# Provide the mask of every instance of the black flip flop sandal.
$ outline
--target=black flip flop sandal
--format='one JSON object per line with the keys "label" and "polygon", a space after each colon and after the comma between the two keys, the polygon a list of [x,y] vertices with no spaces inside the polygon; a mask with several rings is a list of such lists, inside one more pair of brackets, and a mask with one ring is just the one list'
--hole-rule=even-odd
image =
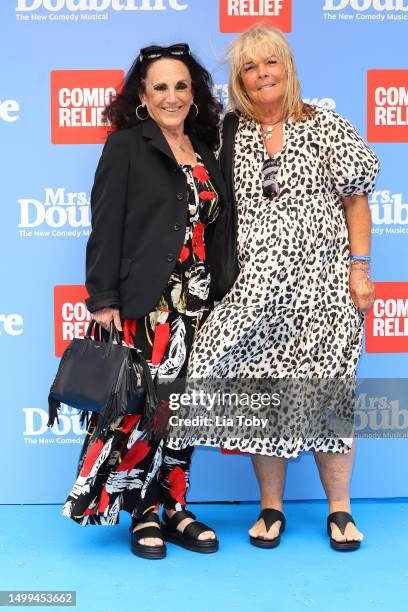
{"label": "black flip flop sandal", "polygon": [[162,559],[166,557],[166,546],[164,543],[160,546],[149,546],[140,544],[140,540],[144,538],[157,538],[164,539],[160,526],[160,521],[158,516],[155,512],[151,511],[134,521],[136,524],[154,522],[158,526],[150,526],[144,527],[134,532],[132,529],[135,525],[133,524],[131,528],[131,550],[135,555],[145,559]]}
{"label": "black flip flop sandal", "polygon": [[284,514],[280,511],[275,509],[266,508],[261,511],[259,515],[258,520],[262,518],[265,523],[266,531],[268,531],[274,522],[281,521],[281,524],[278,536],[273,539],[269,540],[262,538],[250,536],[250,543],[255,546],[261,548],[274,548],[280,544],[281,534],[285,531],[286,521]]}
{"label": "black flip flop sandal", "polygon": [[338,511],[330,514],[327,518],[327,532],[330,538],[330,543],[333,549],[340,551],[350,551],[357,550],[360,546],[360,541],[355,540],[346,542],[339,542],[332,538],[331,531],[331,523],[333,523],[338,527],[342,534],[344,534],[347,523],[352,522],[355,526],[355,522],[351,514],[343,511]]}
{"label": "black flip flop sandal", "polygon": [[[200,553],[213,553],[218,551],[219,543],[217,539],[205,540],[198,540],[200,534],[206,531],[214,531],[203,523],[196,520],[196,516],[191,512],[187,510],[177,511],[170,519],[165,512],[163,516],[162,528],[163,536],[165,540],[189,550]],[[192,518],[193,522],[186,526],[181,533],[176,527],[187,518]]]}

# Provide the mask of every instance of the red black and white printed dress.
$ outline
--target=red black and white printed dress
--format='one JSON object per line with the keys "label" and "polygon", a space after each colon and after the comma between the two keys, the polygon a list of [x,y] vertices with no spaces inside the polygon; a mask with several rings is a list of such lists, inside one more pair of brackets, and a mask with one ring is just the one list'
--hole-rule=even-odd
{"label": "red black and white printed dress", "polygon": [[[120,510],[126,510],[136,519],[159,504],[169,509],[182,510],[186,504],[185,497],[189,482],[189,469],[193,447],[177,450],[167,448],[165,439],[149,442],[140,424],[141,414],[127,415],[118,419],[101,439],[96,439],[93,434],[98,415],[94,414],[90,422],[80,457],[76,481],[62,509],[62,514],[81,524],[113,525],[118,523]],[[210,270],[206,257],[204,231],[206,225],[214,222],[219,213],[218,195],[198,153],[196,166],[182,165],[189,189],[189,202],[185,238],[178,260],[164,292],[153,311],[141,319],[123,321],[124,340],[140,349],[148,363],[153,377],[166,377],[172,379],[186,375],[188,357],[195,334],[205,313],[211,308],[210,291]]]}

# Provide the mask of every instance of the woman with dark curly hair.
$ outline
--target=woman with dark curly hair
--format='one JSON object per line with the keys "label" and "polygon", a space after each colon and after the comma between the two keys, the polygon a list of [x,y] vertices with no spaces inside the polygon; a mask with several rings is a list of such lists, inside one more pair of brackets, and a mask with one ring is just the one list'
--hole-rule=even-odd
{"label": "woman with dark curly hair", "polygon": [[[219,104],[213,96],[211,79],[208,73],[192,56],[187,43],[167,47],[151,46],[141,50],[126,78],[122,91],[104,110],[113,128],[106,142],[96,173],[91,196],[92,230],[87,246],[86,269],[87,305],[95,320],[106,330],[112,323],[123,332],[124,340],[142,351],[153,377],[171,380],[185,376],[188,356],[195,333],[211,308],[214,285],[211,240],[223,201],[224,183],[212,152],[218,143]],[[120,418],[101,436],[94,435],[98,417],[95,413],[90,422],[79,464],[78,476],[62,511],[81,525],[110,525],[118,523],[120,509],[132,515],[131,548],[137,556],[154,559],[164,558],[166,552],[165,539],[196,552],[209,553],[219,549],[215,533],[186,510],[186,494],[192,449],[170,450],[163,439],[151,441],[141,425],[141,414],[129,414]],[[159,503],[164,506],[162,530],[158,514]]]}

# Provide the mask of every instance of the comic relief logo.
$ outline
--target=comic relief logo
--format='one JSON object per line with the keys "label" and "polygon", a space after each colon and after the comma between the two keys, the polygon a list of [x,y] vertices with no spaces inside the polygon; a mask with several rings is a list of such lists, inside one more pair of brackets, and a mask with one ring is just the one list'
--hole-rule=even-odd
{"label": "comic relief logo", "polygon": [[279,28],[285,32],[291,32],[292,0],[220,0],[220,31],[227,33],[234,33],[243,31],[252,25],[261,21]]}
{"label": "comic relief logo", "polygon": [[369,70],[367,80],[367,141],[372,142],[408,142],[408,70]]}
{"label": "comic relief logo", "polygon": [[404,282],[380,282],[375,284],[375,291],[376,297],[373,307],[366,313],[366,343],[365,348],[367,353],[395,353],[408,352],[408,283]]}
{"label": "comic relief logo", "polygon": [[0,100],[0,120],[9,123],[16,122],[19,118],[19,113],[18,115],[20,109],[19,104],[16,100],[10,99]]}
{"label": "comic relief logo", "polygon": [[82,236],[89,236],[91,225],[90,199],[86,192],[67,192],[65,188],[60,187],[56,189],[50,188],[45,188],[42,200],[31,198],[22,198],[17,201],[19,208],[19,215],[18,232],[21,238],[59,238],[63,237],[78,238]]}
{"label": "comic relief logo", "polygon": [[324,0],[323,5],[323,15],[326,20],[340,20],[349,21],[353,20],[362,21],[388,21],[404,21],[408,20],[408,0]]}
{"label": "comic relief logo", "polygon": [[83,444],[84,436],[86,429],[80,422],[80,415],[79,411],[62,403],[59,413],[58,418],[59,423],[55,422],[52,428],[47,427],[48,419],[48,412],[41,408],[23,408],[24,418],[25,424],[23,433],[24,437],[24,441],[26,445],[46,444]]}
{"label": "comic relief logo", "polygon": [[54,322],[55,356],[61,357],[65,349],[74,338],[82,338],[85,334],[92,317],[86,307],[85,300],[88,296],[85,286],[80,285],[70,285],[66,286],[54,286]]}
{"label": "comic relief logo", "polygon": [[105,142],[107,134],[108,124],[103,120],[102,113],[105,107],[116,96],[125,75],[122,70],[59,70],[51,72],[51,140],[53,144],[96,144]]}
{"label": "comic relief logo", "polygon": [[23,317],[19,314],[0,314],[0,336],[4,335],[14,336],[18,336],[23,334]]}
{"label": "comic relief logo", "polygon": [[403,203],[403,193],[393,193],[389,190],[382,190],[380,191],[374,191],[369,198],[369,203],[371,212],[372,226],[371,232],[373,235],[404,234],[408,234],[408,203]]}

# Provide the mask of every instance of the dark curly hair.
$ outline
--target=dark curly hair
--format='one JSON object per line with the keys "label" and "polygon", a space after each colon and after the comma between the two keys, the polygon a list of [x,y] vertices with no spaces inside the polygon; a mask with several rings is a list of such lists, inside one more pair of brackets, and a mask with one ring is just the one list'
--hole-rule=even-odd
{"label": "dark curly hair", "polygon": [[[182,55],[175,57],[165,53],[161,56],[183,62],[187,67],[191,76],[194,101],[198,108],[198,115],[193,118],[188,114],[185,121],[186,130],[195,135],[203,141],[214,151],[219,142],[218,127],[222,105],[215,97],[213,93],[213,81],[207,70],[191,55]],[[139,95],[144,92],[144,80],[151,64],[161,58],[143,58],[138,54],[126,76],[120,93],[106,106],[103,112],[104,118],[109,120],[111,124],[110,132],[130,128],[142,122],[135,115],[136,108],[141,102]]]}

